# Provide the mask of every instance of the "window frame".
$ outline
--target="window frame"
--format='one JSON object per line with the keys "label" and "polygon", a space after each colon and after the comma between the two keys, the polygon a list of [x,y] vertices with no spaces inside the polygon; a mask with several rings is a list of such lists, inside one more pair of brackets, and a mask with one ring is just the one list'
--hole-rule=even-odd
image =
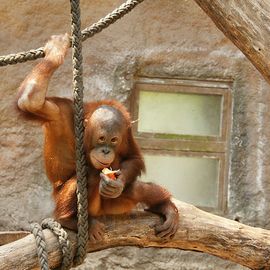
{"label": "window frame", "polygon": [[[131,102],[130,106],[132,118],[134,120],[133,127],[133,133],[143,152],[144,153],[159,154],[166,153],[175,156],[182,156],[207,157],[214,158],[219,160],[218,199],[216,208],[201,206],[197,206],[205,210],[220,214],[224,214],[227,209],[228,181],[228,150],[230,135],[231,124],[232,96],[232,80],[202,80],[188,79],[137,77],[134,82],[134,86],[130,100]],[[211,136],[170,134],[143,132],[138,131],[139,100],[140,91],[193,94],[204,95],[218,95],[222,97],[221,102],[221,109],[220,134]]]}

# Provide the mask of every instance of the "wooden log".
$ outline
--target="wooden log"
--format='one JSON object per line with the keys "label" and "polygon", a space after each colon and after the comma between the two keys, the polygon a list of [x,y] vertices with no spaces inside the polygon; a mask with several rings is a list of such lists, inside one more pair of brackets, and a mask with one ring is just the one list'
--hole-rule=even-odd
{"label": "wooden log", "polygon": [[[118,246],[158,247],[200,251],[221,257],[232,261],[252,269],[270,269],[270,231],[252,227],[202,211],[191,205],[177,201],[177,205],[180,213],[180,225],[177,233],[173,239],[167,242],[162,241],[154,236],[152,225],[160,221],[160,217],[147,212],[139,211],[133,213],[127,216],[104,217],[102,221],[106,224],[106,234],[103,241],[95,244],[89,242],[88,251],[90,252]],[[39,269],[36,253],[36,248],[33,235],[29,235],[21,239],[0,247],[0,269],[5,270],[16,269],[20,270],[31,269]],[[55,237],[48,229],[44,231],[49,254],[49,260],[51,268],[55,268],[61,264],[61,252],[57,241]],[[74,250],[76,245],[76,237],[73,232],[69,232],[69,236]]]}
{"label": "wooden log", "polygon": [[0,246],[3,245],[4,245],[17,240],[22,238],[28,235],[29,233],[30,232],[22,231],[4,231],[2,232],[1,230],[0,235]]}
{"label": "wooden log", "polygon": [[209,16],[220,30],[239,48],[260,72],[270,84],[270,38],[269,40],[270,32],[270,0],[194,0]]}

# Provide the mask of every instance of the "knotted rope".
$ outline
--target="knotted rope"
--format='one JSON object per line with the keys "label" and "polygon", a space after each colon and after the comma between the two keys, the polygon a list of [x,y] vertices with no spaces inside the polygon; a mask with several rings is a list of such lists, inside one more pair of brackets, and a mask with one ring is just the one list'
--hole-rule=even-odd
{"label": "knotted rope", "polygon": [[48,260],[48,255],[46,249],[46,242],[45,242],[43,233],[41,225],[38,223],[34,223],[32,224],[31,225],[31,231],[35,238],[37,248],[37,252],[40,266],[41,266],[41,270],[47,270],[49,269]]}
{"label": "knotted rope", "polygon": [[[128,0],[120,6],[106,16],[82,31],[82,41],[93,36],[109,26],[128,13],[140,3],[145,0]],[[2,66],[11,65],[41,58],[45,57],[44,48],[42,47],[34,50],[30,50],[25,52],[19,52],[19,53],[0,56],[0,67]]]}
{"label": "knotted rope", "polygon": [[[63,229],[59,223],[54,220],[50,218],[49,219],[45,219],[42,223],[42,229],[49,229],[57,236],[61,249],[63,258],[61,266],[61,270],[67,270],[71,268],[73,263],[73,258],[72,254],[70,241],[69,241],[67,232]],[[47,270],[50,268],[44,268]],[[48,265],[48,260],[47,263]]]}
{"label": "knotted rope", "polygon": [[73,263],[73,258],[71,246],[68,236],[67,232],[62,228],[61,224],[51,218],[46,218],[48,219],[43,220],[41,226],[37,223],[31,223],[31,231],[35,238],[37,249],[37,253],[41,270],[50,270],[48,260],[48,255],[46,247],[46,244],[43,232],[43,229],[48,229],[52,231],[56,236],[60,245],[63,259],[62,258],[62,263],[60,269],[63,270],[67,270],[71,268]]}

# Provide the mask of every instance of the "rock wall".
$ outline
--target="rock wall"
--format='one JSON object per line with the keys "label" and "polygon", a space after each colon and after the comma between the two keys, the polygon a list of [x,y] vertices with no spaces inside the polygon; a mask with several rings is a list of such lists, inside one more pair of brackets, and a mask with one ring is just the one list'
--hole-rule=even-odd
{"label": "rock wall", "polygon": [[[270,89],[261,76],[242,54],[215,26],[193,1],[163,0],[142,2],[134,11],[106,30],[83,43],[85,100],[92,100],[104,98],[115,98],[127,104],[132,88],[135,75],[207,79],[233,79],[233,121],[231,135],[228,210],[227,217],[235,219],[250,225],[269,228],[268,215],[269,211],[270,185],[267,178],[269,174],[269,157],[265,149],[269,148],[269,111]],[[0,194],[0,230],[9,230],[28,229],[29,222],[40,221],[51,214],[53,207],[51,196],[51,188],[44,172],[42,152],[43,136],[39,123],[23,120],[16,111],[14,104],[17,87],[36,62],[25,63],[1,68],[0,99],[0,145],[1,149],[0,166],[1,185]],[[0,51],[1,55],[37,48],[44,45],[50,35],[69,32],[70,17],[68,1],[9,0],[0,2]],[[77,269],[213,269],[246,269],[215,257],[199,253],[165,249],[142,249],[125,247],[111,249],[88,255],[86,264]],[[82,28],[87,27],[121,4],[121,0],[91,1],[81,0]],[[65,63],[56,73],[50,84],[49,95],[72,97],[72,81],[71,60],[69,54]]]}

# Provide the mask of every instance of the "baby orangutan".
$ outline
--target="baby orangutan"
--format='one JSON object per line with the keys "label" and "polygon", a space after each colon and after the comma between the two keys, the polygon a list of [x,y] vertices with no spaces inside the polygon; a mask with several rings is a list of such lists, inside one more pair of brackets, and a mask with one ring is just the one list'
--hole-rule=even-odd
{"label": "baby orangutan", "polygon": [[[153,183],[147,183],[136,180],[145,168],[141,152],[132,134],[131,123],[129,114],[123,105],[115,101],[108,100],[97,102],[89,102],[84,105],[85,117],[84,122],[85,126],[84,147],[87,158],[89,216],[89,236],[92,241],[98,241],[102,239],[104,231],[104,226],[94,218],[103,215],[128,213],[140,202],[146,204],[150,211],[161,214],[165,219],[164,224],[155,226],[156,235],[163,238],[171,238],[176,233],[178,226],[178,212],[171,200],[169,192],[160,186]],[[69,46],[69,38],[67,34],[59,36],[52,36],[45,46],[45,57],[31,72],[22,83],[19,89],[17,102],[19,110],[25,115],[29,115],[42,121],[45,136],[44,149],[46,172],[53,186],[53,195],[55,202],[55,217],[63,226],[73,230],[77,230],[77,216],[75,148],[73,120],[74,114],[72,101],[66,98],[52,97],[46,97],[47,90],[49,82],[54,72],[63,62]],[[101,172],[105,168],[111,168],[116,171],[116,179],[112,181],[108,176]]]}

